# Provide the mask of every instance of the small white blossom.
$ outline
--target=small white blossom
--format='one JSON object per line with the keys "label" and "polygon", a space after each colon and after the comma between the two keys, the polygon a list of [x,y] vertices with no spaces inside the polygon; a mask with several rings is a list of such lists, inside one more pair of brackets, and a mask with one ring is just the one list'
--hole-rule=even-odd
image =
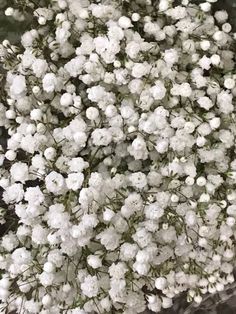
{"label": "small white blossom", "polygon": [[45,181],[47,190],[52,193],[59,194],[61,194],[63,191],[65,185],[65,181],[62,175],[61,174],[54,171],[52,172],[46,176]]}
{"label": "small white blossom", "polygon": [[22,75],[18,75],[14,77],[12,81],[11,90],[10,88],[12,96],[17,99],[19,97],[23,95],[26,89],[26,81],[24,76]]}
{"label": "small white blossom", "polygon": [[16,182],[18,181],[22,183],[25,183],[26,180],[28,180],[29,172],[27,164],[20,162],[16,162],[18,163],[14,163],[11,168],[10,173],[12,177]]}
{"label": "small white blossom", "polygon": [[66,186],[67,184],[68,189],[70,189],[74,191],[75,191],[81,188],[82,184],[84,180],[84,175],[81,173],[70,173],[68,176],[65,181],[66,181]]}
{"label": "small white blossom", "polygon": [[82,293],[86,296],[92,298],[97,296],[99,290],[99,286],[97,277],[95,276],[88,275],[85,279],[81,285]]}
{"label": "small white blossom", "polygon": [[57,79],[54,73],[47,73],[44,77],[42,83],[43,81],[43,88],[46,92],[50,93],[48,92],[52,92],[56,89],[57,83]]}

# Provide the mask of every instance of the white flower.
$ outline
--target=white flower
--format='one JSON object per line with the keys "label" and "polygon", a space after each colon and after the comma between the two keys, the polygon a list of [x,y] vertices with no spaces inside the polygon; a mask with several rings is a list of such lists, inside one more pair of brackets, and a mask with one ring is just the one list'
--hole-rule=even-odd
{"label": "white flower", "polygon": [[201,48],[203,51],[207,51],[210,47],[211,43],[210,45],[210,41],[206,40],[202,40],[200,43]]}
{"label": "white flower", "polygon": [[235,86],[235,80],[231,78],[226,78],[224,82],[224,84],[225,88],[229,89],[233,89]]}
{"label": "white flower", "polygon": [[81,285],[82,293],[86,296],[90,298],[95,297],[98,295],[99,289],[99,285],[97,277],[95,276],[88,275],[84,280]]}
{"label": "white flower", "polygon": [[159,278],[156,278],[155,282],[155,286],[158,290],[162,290],[166,288],[167,282],[166,278],[162,277],[157,277]]}
{"label": "white flower", "polygon": [[173,302],[171,298],[162,297],[162,306],[164,309],[169,308],[172,306]]}
{"label": "white flower", "polygon": [[113,211],[108,208],[107,207],[103,213],[103,217],[104,221],[111,221],[112,219],[115,215],[114,211]]}
{"label": "white flower", "polygon": [[215,105],[213,103],[212,101],[209,97],[205,96],[201,97],[197,100],[197,101],[201,108],[205,108],[203,109],[208,110]]}
{"label": "white flower", "polygon": [[24,193],[24,198],[29,204],[36,205],[36,206],[42,203],[43,203],[44,199],[44,195],[38,186],[34,187],[31,187],[27,188],[25,194]]}
{"label": "white flower", "polygon": [[46,262],[43,267],[43,270],[48,273],[52,273],[55,272],[55,265],[51,262]]}
{"label": "white flower", "polygon": [[104,95],[105,97],[106,92],[105,88],[99,85],[98,86],[94,86],[90,88],[87,90],[88,94],[89,101],[90,100],[94,102],[98,102],[103,99]]}
{"label": "white flower", "polygon": [[33,120],[38,121],[42,119],[43,114],[41,110],[39,109],[33,109],[30,113],[30,118]]}
{"label": "white flower", "polygon": [[71,172],[81,172],[88,167],[88,163],[84,161],[84,159],[80,157],[76,157],[78,158],[73,158],[68,161],[68,165]]}
{"label": "white flower", "polygon": [[227,209],[227,213],[228,215],[235,216],[236,218],[236,205],[230,205]]}
{"label": "white flower", "polygon": [[21,75],[18,75],[14,76],[14,77],[10,88],[12,96],[16,98],[21,97],[24,93],[26,89],[26,83],[25,76]]}
{"label": "white flower", "polygon": [[79,56],[75,58],[70,60],[69,62],[65,64],[65,68],[68,73],[73,77],[77,77],[82,72],[84,63],[85,63],[86,59],[84,56]]}
{"label": "white flower", "polygon": [[12,150],[8,150],[5,154],[5,156],[8,160],[12,161],[15,160],[16,156],[16,152]]}
{"label": "white flower", "polygon": [[223,24],[228,18],[228,13],[224,10],[220,10],[222,11],[216,11],[214,17],[215,15],[215,17],[218,22]]}
{"label": "white flower", "polygon": [[167,11],[167,15],[171,16],[174,19],[179,20],[177,19],[182,19],[186,16],[187,12],[186,13],[186,8],[179,6],[175,6],[177,7],[172,8]]}
{"label": "white flower", "polygon": [[60,229],[61,228],[67,228],[69,224],[69,215],[66,211],[65,213],[65,207],[61,204],[50,205],[48,212],[46,212],[45,217],[46,221],[47,219],[47,224],[52,228]]}
{"label": "white flower", "polygon": [[[16,248],[19,244],[19,242],[17,236],[12,233],[10,233],[2,237],[1,242],[1,244],[5,250],[9,252]],[[0,282],[0,287],[1,285],[1,280]],[[9,285],[10,287],[10,284]]]}
{"label": "white flower", "polygon": [[70,189],[74,191],[76,191],[81,188],[82,184],[84,180],[84,176],[83,173],[70,173],[66,179],[65,182],[66,180],[66,184],[68,188],[69,189]]}
{"label": "white flower", "polygon": [[119,245],[120,239],[121,239],[121,235],[118,234],[113,227],[108,227],[110,228],[106,229],[97,235],[96,238],[100,240],[101,244],[104,245],[107,250],[112,251],[116,249]]}
{"label": "white flower", "polygon": [[132,25],[131,21],[128,17],[124,16],[123,16],[119,18],[118,23],[120,27],[124,29],[128,29],[128,28],[132,27]]}
{"label": "white flower", "polygon": [[232,94],[228,93],[224,91],[221,92],[221,93],[217,95],[217,103],[221,112],[225,114],[228,114],[232,112],[234,108],[232,104]]}
{"label": "white flower", "polygon": [[145,229],[144,228],[140,228],[140,229],[136,231],[136,232],[132,237],[137,244],[142,248],[146,247],[151,242],[152,238],[151,234]]}
{"label": "white flower", "polygon": [[168,66],[172,66],[174,64],[178,62],[178,52],[174,49],[167,49],[169,50],[165,50],[164,55],[164,59]]}
{"label": "white flower", "polygon": [[139,53],[141,48],[139,43],[135,42],[136,41],[132,41],[128,43],[125,49],[126,54],[131,58],[133,59],[137,58],[137,57]]}
{"label": "white flower", "polygon": [[97,226],[98,222],[97,216],[94,214],[84,214],[82,218],[82,224],[83,224],[85,228],[93,228]]}
{"label": "white flower", "polygon": [[20,162],[18,162],[13,164],[10,170],[11,176],[15,182],[19,181],[19,182],[23,183],[28,180],[29,173],[27,164]]}
{"label": "white flower", "polygon": [[146,206],[145,209],[145,214],[147,218],[153,220],[153,219],[157,220],[163,216],[164,214],[164,210],[160,207],[158,203],[157,202]]}
{"label": "white flower", "polygon": [[32,241],[37,244],[40,245],[46,244],[47,242],[47,240],[48,230],[42,226],[38,224],[33,227],[32,234]]}
{"label": "white flower", "polygon": [[132,76],[136,78],[140,78],[148,74],[150,70],[150,66],[148,64],[142,63],[135,63],[132,69]]}
{"label": "white flower", "polygon": [[27,300],[25,303],[25,309],[32,313],[36,314],[39,313],[41,305],[40,302],[39,302],[32,300]]}
{"label": "white flower", "polygon": [[92,140],[94,145],[97,146],[106,146],[110,144],[112,140],[112,136],[110,130],[105,128],[101,129],[95,129],[92,133]]}
{"label": "white flower", "polygon": [[140,263],[136,261],[133,265],[133,267],[134,271],[135,271],[140,275],[144,276],[147,275],[150,268],[150,265],[147,263]]}
{"label": "white flower", "polygon": [[47,295],[44,295],[42,299],[42,303],[45,307],[49,307],[51,305],[52,301],[52,299],[50,295],[46,294]]}
{"label": "white flower", "polygon": [[54,73],[47,73],[43,78],[42,82],[43,84],[43,89],[47,92],[49,93],[55,91],[56,87],[58,83],[56,76]]}
{"label": "white flower", "polygon": [[184,126],[184,131],[185,129],[186,133],[190,134],[194,132],[195,128],[195,127],[194,123],[193,123],[189,121],[190,122],[186,122]]}
{"label": "white flower", "polygon": [[211,4],[208,2],[203,2],[205,3],[200,3],[199,5],[202,11],[205,12],[209,12],[211,8]]}
{"label": "white flower", "polygon": [[52,285],[55,279],[55,278],[54,274],[45,272],[42,272],[39,276],[39,280],[42,285],[42,286],[47,287]]}
{"label": "white flower", "polygon": [[200,62],[198,62],[201,68],[205,70],[209,70],[211,66],[211,59],[204,55],[199,61]]}
{"label": "white flower", "polygon": [[172,88],[171,90],[171,94],[175,96],[179,95],[183,97],[190,97],[192,93],[192,91],[191,87],[189,83],[181,83],[183,84],[178,85],[180,84],[175,84]]}
{"label": "white flower", "polygon": [[148,155],[148,152],[145,140],[140,136],[133,140],[131,147],[130,145],[128,148],[129,149],[127,149],[131,156],[133,156],[136,160],[143,159],[143,160],[147,159]]}
{"label": "white flower", "polygon": [[120,249],[121,259],[125,261],[127,261],[131,260],[135,257],[138,250],[138,246],[135,244],[125,243],[121,245]]}
{"label": "white flower", "polygon": [[47,64],[46,60],[41,59],[37,59],[33,62],[32,67],[32,69],[34,73],[38,78],[43,76],[46,72],[48,68],[48,64]]}
{"label": "white flower", "polygon": [[87,263],[94,269],[98,269],[96,268],[102,267],[102,262],[99,256],[95,255],[89,255],[87,258]]}
{"label": "white flower", "polygon": [[215,54],[211,56],[211,62],[212,64],[217,66],[218,65],[220,64],[221,59],[219,55]]}
{"label": "white flower", "polygon": [[70,32],[64,27],[65,28],[61,27],[58,27],[56,30],[56,40],[61,44],[65,44],[65,43],[68,39],[70,36]]}
{"label": "white flower", "polygon": [[60,194],[63,192],[65,184],[65,181],[62,175],[61,174],[54,171],[53,171],[47,175],[45,179],[45,182],[47,190],[52,193],[56,194]]}
{"label": "white flower", "polygon": [[226,33],[230,33],[232,29],[232,28],[231,24],[227,23],[224,23],[222,26],[222,30]]}
{"label": "white flower", "polygon": [[44,155],[47,160],[53,160],[56,156],[56,151],[54,147],[49,147],[45,149],[44,154]]}
{"label": "white flower", "polygon": [[28,264],[32,259],[32,257],[30,251],[26,250],[25,246],[20,248],[17,248],[11,255],[11,257],[13,260],[17,265]]}
{"label": "white flower", "polygon": [[18,183],[15,183],[5,188],[5,190],[3,193],[3,201],[8,204],[12,203],[19,202],[23,199],[24,195],[24,192],[22,184]]}
{"label": "white flower", "polygon": [[99,116],[99,112],[97,108],[93,107],[89,107],[86,111],[86,116],[89,120],[93,121],[97,119]]}
{"label": "white flower", "polygon": [[219,30],[215,32],[213,36],[213,39],[218,42],[223,42],[224,44],[225,40],[225,33]]}
{"label": "white flower", "polygon": [[164,82],[158,81],[157,81],[155,85],[150,89],[150,91],[152,95],[155,100],[160,100],[164,98],[166,94],[166,89],[163,83]]}
{"label": "white flower", "polygon": [[63,107],[67,107],[71,105],[72,105],[73,101],[73,98],[71,94],[69,93],[65,93],[61,96],[60,103]]}
{"label": "white flower", "polygon": [[115,279],[123,279],[125,275],[125,274],[128,270],[125,264],[125,263],[120,262],[116,264],[115,263],[111,263],[113,264],[109,267],[109,270],[108,270],[111,277]]}
{"label": "white flower", "polygon": [[195,212],[190,210],[188,211],[187,212],[185,216],[186,224],[189,226],[193,226],[195,225],[197,221],[197,217]]}
{"label": "white flower", "polygon": [[132,186],[136,187],[138,189],[143,189],[147,184],[147,179],[145,174],[141,172],[135,172],[137,173],[133,173],[129,176],[129,180],[130,180]]}
{"label": "white flower", "polygon": [[111,287],[109,291],[109,295],[113,302],[116,302],[123,299],[125,295],[126,287],[126,281],[124,279],[120,279],[118,280],[114,279],[110,281],[110,283]]}

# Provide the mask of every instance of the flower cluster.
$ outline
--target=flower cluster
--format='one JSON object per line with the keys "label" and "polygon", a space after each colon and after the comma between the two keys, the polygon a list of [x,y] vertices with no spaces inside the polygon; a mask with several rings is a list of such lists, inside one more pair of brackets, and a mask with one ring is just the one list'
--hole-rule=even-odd
{"label": "flower cluster", "polygon": [[0,242],[0,296],[2,313],[36,314],[141,313],[147,307],[155,313],[172,306],[172,300],[183,292],[187,292],[188,301],[201,302],[203,294],[224,290],[225,286],[234,281],[236,222],[236,161],[235,152],[236,118],[234,104],[236,96],[235,39],[225,11],[212,12],[212,0],[196,5],[187,0],[178,5],[173,0],[38,0],[9,0],[4,14],[21,21],[31,18],[31,29],[24,33],[18,46],[13,45],[6,39],[0,46],[1,66],[3,70],[0,100],[0,125],[6,134],[6,143],[0,147],[0,183],[2,198],[0,221],[5,231]]}

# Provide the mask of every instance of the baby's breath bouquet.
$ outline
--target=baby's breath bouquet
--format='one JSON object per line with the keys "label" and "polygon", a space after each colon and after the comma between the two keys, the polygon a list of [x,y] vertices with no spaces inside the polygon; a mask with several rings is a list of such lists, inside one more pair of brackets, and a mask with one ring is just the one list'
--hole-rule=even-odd
{"label": "baby's breath bouquet", "polygon": [[0,243],[0,313],[39,314],[84,314],[88,313],[131,314],[141,313],[147,308],[155,313],[172,306],[173,299],[185,292],[188,302],[201,303],[204,294],[212,294],[224,290],[227,285],[234,282],[236,222],[236,162],[235,147],[236,125],[236,98],[235,35],[228,20],[227,11],[214,11],[214,0],[209,0],[197,5],[190,1],[154,0],[7,0],[4,7],[5,15],[27,25],[18,47],[5,39],[0,46],[1,85],[0,102],[0,124],[5,140],[0,148],[0,185],[2,195],[0,217],[3,233]]}

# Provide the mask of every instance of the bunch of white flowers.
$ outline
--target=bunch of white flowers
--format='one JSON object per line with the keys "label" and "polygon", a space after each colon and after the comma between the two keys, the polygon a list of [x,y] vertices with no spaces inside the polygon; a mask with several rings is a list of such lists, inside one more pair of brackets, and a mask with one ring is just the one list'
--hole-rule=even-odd
{"label": "bunch of white flowers", "polygon": [[11,45],[7,39],[0,46],[0,58],[3,71],[0,99],[0,125],[7,133],[6,143],[0,147],[0,185],[2,196],[0,224],[8,223],[0,242],[0,296],[2,313],[37,314],[140,313],[148,308],[156,313],[171,306],[173,298],[187,291],[188,301],[201,302],[203,294],[222,291],[226,285],[234,281],[236,226],[236,157],[235,153],[236,121],[236,108],[235,37],[227,20],[229,15],[224,11],[212,12],[212,0],[197,5],[185,0],[179,5],[173,0],[44,0],[9,0],[5,14],[19,20],[33,18],[30,29],[23,34],[19,46]]}

